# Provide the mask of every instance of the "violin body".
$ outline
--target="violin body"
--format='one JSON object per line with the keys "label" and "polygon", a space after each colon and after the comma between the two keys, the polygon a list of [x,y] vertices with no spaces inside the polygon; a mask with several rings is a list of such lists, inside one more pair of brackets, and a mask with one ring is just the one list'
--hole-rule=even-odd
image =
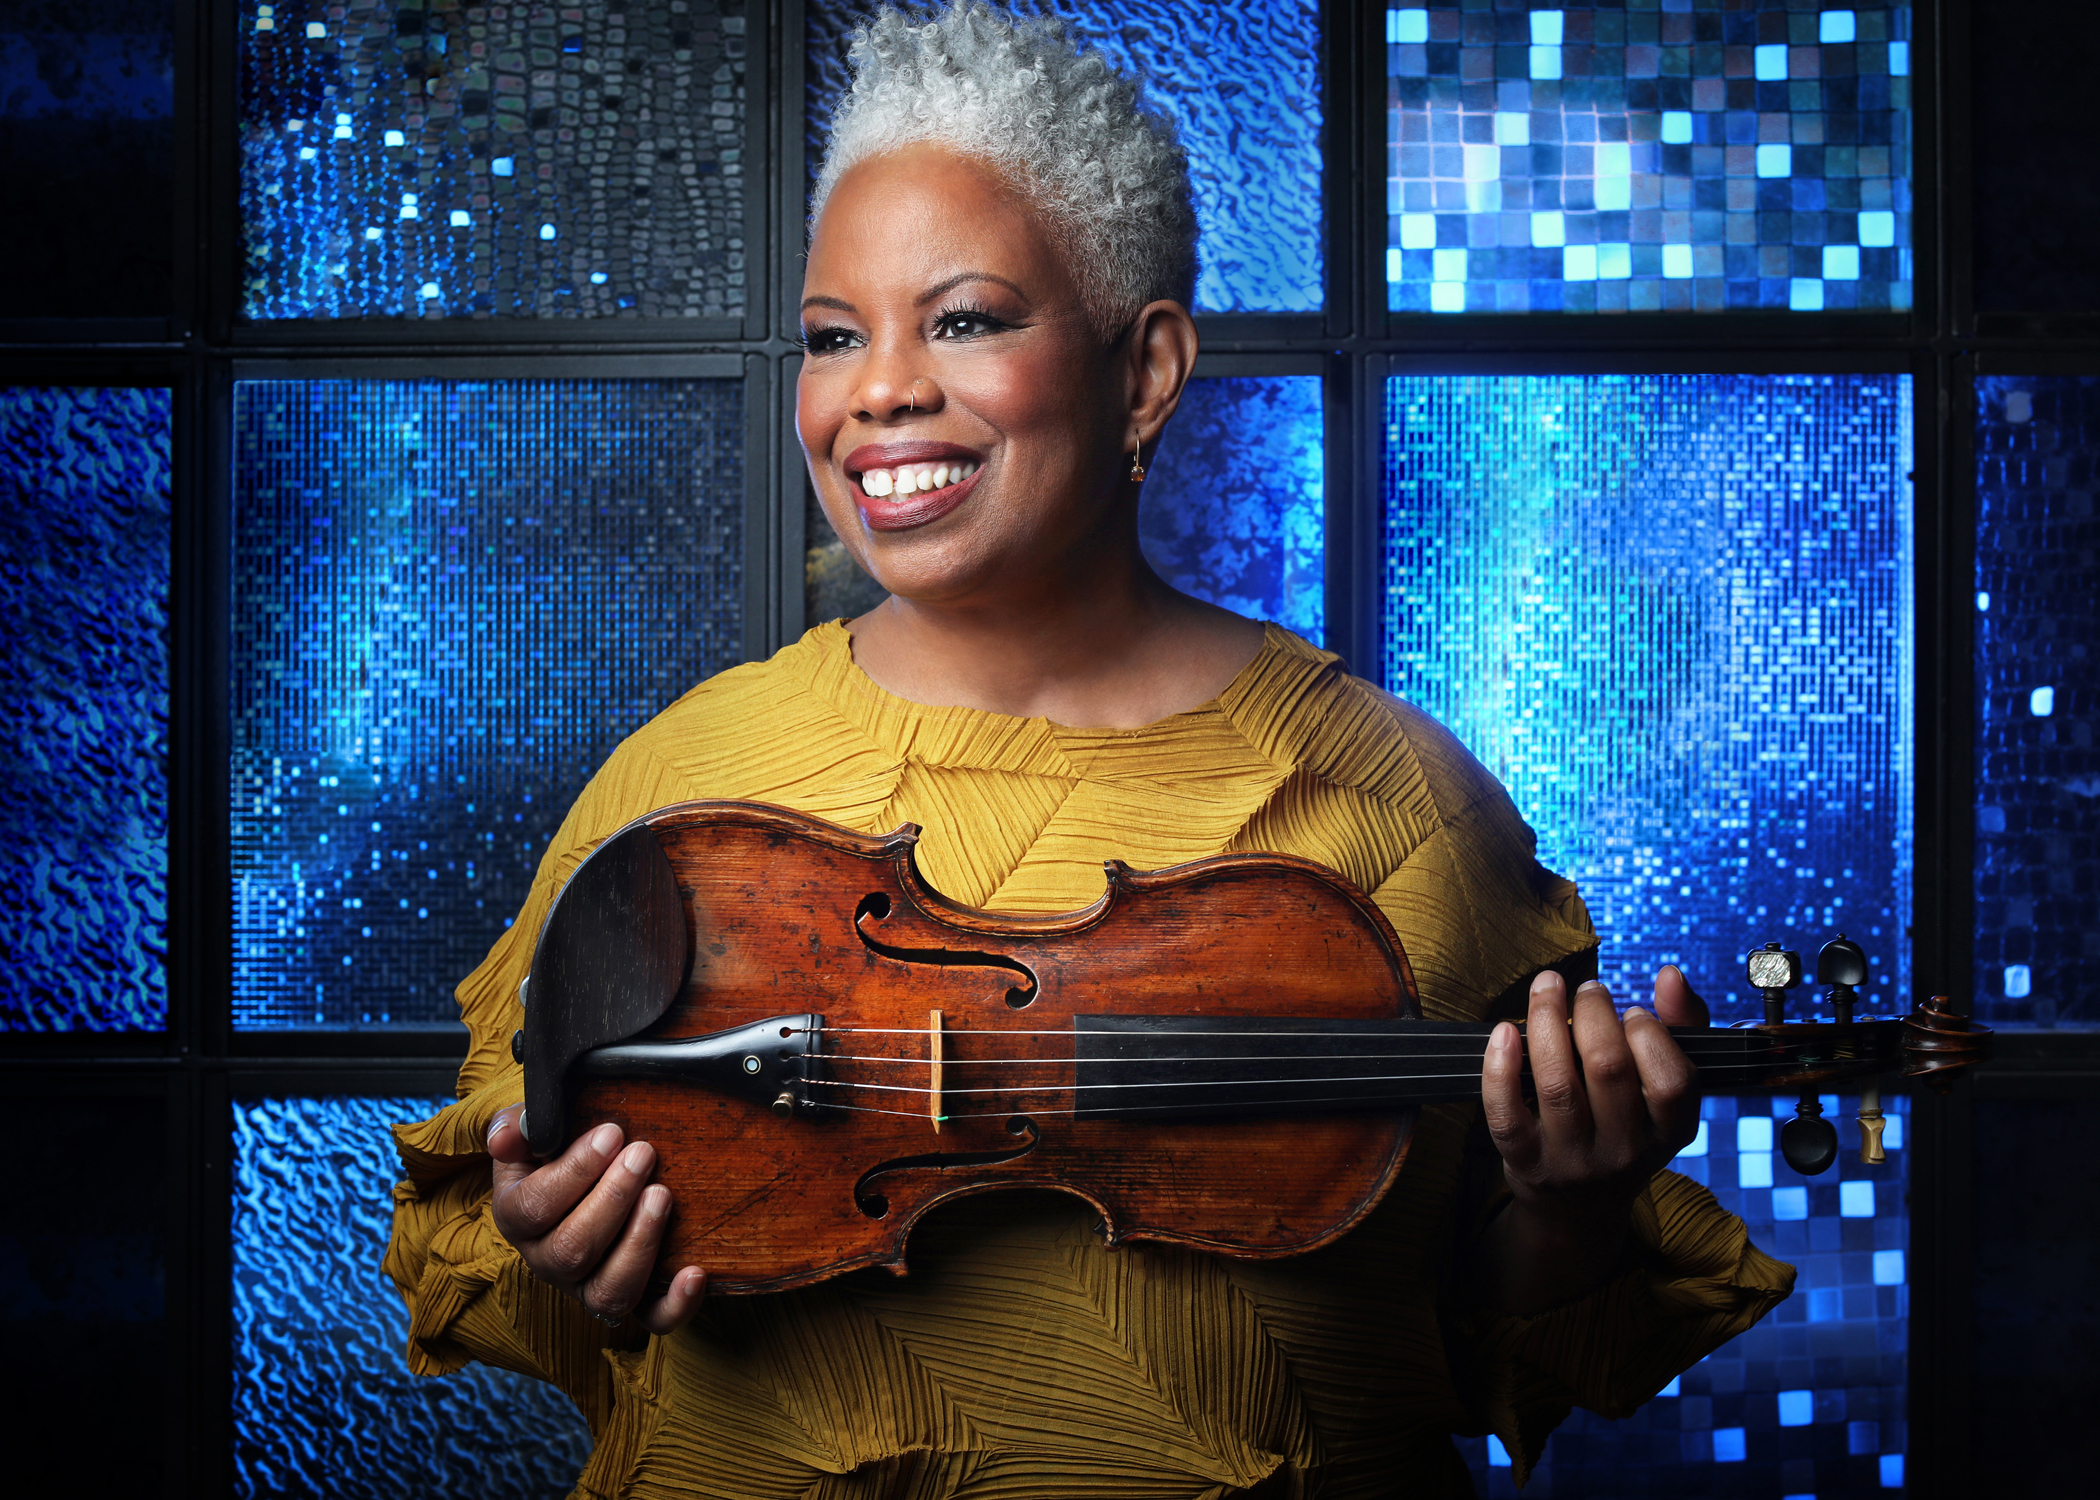
{"label": "violin body", "polygon": [[[645,833],[666,859],[691,941],[683,974],[644,1041],[709,1036],[775,1018],[821,1018],[821,1052],[786,1060],[758,1051],[764,1084],[739,1096],[678,1078],[590,1077],[588,1060],[549,1082],[550,1011],[588,992],[593,951],[617,965],[641,932],[665,930],[662,909],[626,909],[576,935],[557,932],[563,909],[616,837],[580,868],[549,919],[527,988],[528,1135],[544,1154],[603,1120],[653,1144],[675,1207],[659,1266],[703,1265],[712,1292],[775,1292],[874,1264],[902,1273],[910,1227],[936,1204],[973,1193],[1030,1188],[1071,1192],[1099,1210],[1108,1241],[1153,1240],[1254,1257],[1299,1253],[1339,1237],[1377,1204],[1405,1161],[1413,1110],[1269,1118],[1103,1118],[1077,1113],[1075,1016],[1107,1013],[1227,1020],[1308,1015],[1385,1023],[1416,1016],[1415,988],[1400,943],[1381,912],[1343,878],[1313,863],[1277,856],[1227,855],[1152,875],[1109,863],[1107,892],[1087,909],[1049,918],[998,915],[953,904],[925,883],[914,864],[915,827],[872,838],[771,806],[716,802],[664,808],[617,837]],[[941,1121],[936,1131],[931,1089],[934,1011],[940,1014]],[[802,1084],[796,1103],[778,1110],[761,1096]],[[563,993],[554,992],[563,942],[574,951]]]}

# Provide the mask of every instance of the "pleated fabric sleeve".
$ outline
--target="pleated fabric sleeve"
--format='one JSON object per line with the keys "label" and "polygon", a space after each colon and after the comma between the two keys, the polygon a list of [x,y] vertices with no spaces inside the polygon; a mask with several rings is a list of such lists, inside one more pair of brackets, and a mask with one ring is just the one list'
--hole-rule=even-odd
{"label": "pleated fabric sleeve", "polygon": [[1336,659],[1272,625],[1262,652],[1214,703],[1136,731],[1085,730],[897,700],[857,671],[845,629],[829,624],[777,655],[707,681],[622,745],[572,809],[517,920],[457,994],[473,1039],[457,1105],[396,1133],[405,1170],[386,1267],[409,1301],[411,1368],[436,1375],[476,1358],[552,1380],[578,1402],[598,1440],[577,1495],[1045,1500],[1045,1496],[1464,1496],[1471,1487],[1449,1435],[1495,1431],[1523,1474],[1572,1404],[1619,1416],[1786,1296],[1792,1281],[1699,1186],[1661,1173],[1636,1210],[1638,1250],[1618,1277],[1582,1301],[1533,1319],[1494,1318],[1464,1301],[1464,1257],[1500,1186],[1469,1106],[1425,1109],[1399,1182],[1366,1223],[1324,1252],[1254,1264],[1149,1246],[1103,1250],[1087,1207],[1052,1195],[990,1195],[934,1214],[914,1234],[909,1278],[862,1272],[780,1297],[712,1299],[694,1325],[666,1339],[610,1334],[572,1302],[537,1285],[492,1227],[484,1136],[495,1111],[521,1097],[508,1046],[532,940],[561,882],[606,834],[657,806],[707,797],[767,800],[870,833],[921,824],[920,864],[936,888],[965,903],[1022,914],[1073,910],[1100,895],[1104,858],[1149,870],[1235,849],[1292,853],[1338,868],[1373,896],[1402,936],[1430,1017],[1473,1020],[1539,968],[1590,962],[1597,941],[1576,889],[1538,867],[1532,837],[1500,785],[1433,721],[1344,672]]}

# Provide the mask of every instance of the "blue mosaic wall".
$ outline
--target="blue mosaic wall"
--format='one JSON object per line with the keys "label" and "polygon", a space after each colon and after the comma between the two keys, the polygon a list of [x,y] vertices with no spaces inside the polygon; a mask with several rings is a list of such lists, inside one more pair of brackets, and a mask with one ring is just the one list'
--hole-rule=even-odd
{"label": "blue mosaic wall", "polygon": [[694,381],[248,382],[236,385],[232,807],[234,1020],[241,1027],[457,1024],[451,992],[517,911],[545,846],[577,792],[617,742],[698,680],[741,659],[744,393],[740,381]]}
{"label": "blue mosaic wall", "polygon": [[[1199,228],[1198,310],[1209,312],[1309,312],[1324,306],[1320,135],[1323,117],[1318,0],[1019,0],[1006,9],[1058,16],[1085,49],[1098,52],[1115,68],[1148,79],[1147,100],[1177,122],[1189,153]],[[852,28],[874,8],[860,0],[807,0],[806,127],[811,174],[823,155],[831,115],[850,82],[845,53]]]}
{"label": "blue mosaic wall", "polygon": [[2100,466],[2100,377],[1995,376],[1977,382],[1976,769],[1977,778],[1975,1000],[1978,1017],[2005,1021],[2100,1022],[2093,995],[2100,972],[2100,751],[2095,748],[2095,714],[2100,706],[2100,608],[2093,585],[2100,532],[2094,513]]}
{"label": "blue mosaic wall", "polygon": [[1898,310],[1911,306],[1910,5],[1879,3],[1838,10],[1792,0],[1623,0],[1543,9],[1513,0],[1471,0],[1388,10],[1389,307],[1404,312]]}
{"label": "blue mosaic wall", "polygon": [[0,388],[0,675],[0,971],[0,1031],[160,1030],[166,1023],[171,396],[162,389]]}
{"label": "blue mosaic wall", "polygon": [[741,317],[745,301],[744,193],[746,24],[744,0],[626,0],[612,8],[463,3],[459,0],[240,0],[241,201],[245,249],[241,312],[246,319],[454,317]]}
{"label": "blue mosaic wall", "polygon": [[1318,377],[1199,378],[1190,382],[1143,484],[1140,526],[1145,553],[1159,574],[1180,589],[1235,611],[1278,622],[1319,644],[1323,637],[1325,516],[1322,382]]}
{"label": "blue mosaic wall", "polygon": [[1541,861],[1579,881],[1604,942],[1603,975],[1623,1000],[1647,991],[1658,963],[1679,962],[1725,1020],[1760,1014],[1742,982],[1741,955],[1768,939],[1809,953],[1843,929],[1872,956],[1871,1003],[1907,1009],[1907,927],[1911,876],[1911,411],[1908,376],[1394,377],[1387,390],[1387,682],[1451,727],[1504,783],[1538,834]]}
{"label": "blue mosaic wall", "polygon": [[473,1495],[479,1500],[554,1500],[567,1494],[590,1449],[587,1427],[566,1396],[528,1377],[477,1364],[440,1379],[413,1378],[405,1366],[408,1319],[400,1294],[380,1269],[391,1218],[390,1190],[400,1171],[387,1127],[433,1114],[448,1099],[307,1098],[242,1102],[234,1108],[233,1295],[234,1493],[237,1497],[290,1496],[332,1500],[409,1500]]}
{"label": "blue mosaic wall", "polygon": [[0,163],[5,163],[6,209],[13,232],[0,236],[0,317],[161,317],[172,310],[175,0],[10,0],[0,11]]}
{"label": "blue mosaic wall", "polygon": [[[1765,1320],[1693,1367],[1629,1419],[1611,1422],[1579,1410],[1556,1432],[1522,1496],[1624,1500],[1780,1500],[1851,1500],[1900,1492],[1904,1481],[1908,1246],[1907,1098],[1884,1096],[1886,1165],[1860,1165],[1856,1096],[1822,1096],[1825,1115],[1839,1126],[1839,1165],[1815,1179],[1794,1174],[1775,1150],[1777,1130],[1795,1112],[1793,1099],[1706,1098],[1700,1134],[1672,1168],[1710,1187],[1724,1207],[1746,1220],[1753,1243],[1799,1270],[1795,1293]],[[1515,1497],[1507,1455],[1493,1438],[1460,1441],[1483,1496]]]}

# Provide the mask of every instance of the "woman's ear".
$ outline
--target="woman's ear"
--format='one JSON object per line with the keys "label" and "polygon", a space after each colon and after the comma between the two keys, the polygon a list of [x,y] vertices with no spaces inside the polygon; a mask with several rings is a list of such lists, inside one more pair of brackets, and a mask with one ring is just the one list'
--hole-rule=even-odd
{"label": "woman's ear", "polygon": [[1176,410],[1183,391],[1192,373],[1200,341],[1189,309],[1176,301],[1162,300],[1148,304],[1135,316],[1126,346],[1130,423],[1145,446],[1152,444]]}

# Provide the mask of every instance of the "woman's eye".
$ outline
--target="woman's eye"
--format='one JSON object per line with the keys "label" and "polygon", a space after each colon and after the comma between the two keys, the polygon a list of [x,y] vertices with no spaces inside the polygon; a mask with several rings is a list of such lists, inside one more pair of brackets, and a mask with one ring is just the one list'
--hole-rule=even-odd
{"label": "woman's eye", "polygon": [[935,336],[949,338],[970,338],[997,331],[1006,326],[986,313],[961,311],[945,314],[936,325]]}
{"label": "woman's eye", "polygon": [[849,329],[834,327],[819,327],[804,329],[802,342],[806,351],[812,354],[821,354],[839,351],[853,346],[857,336]]}

